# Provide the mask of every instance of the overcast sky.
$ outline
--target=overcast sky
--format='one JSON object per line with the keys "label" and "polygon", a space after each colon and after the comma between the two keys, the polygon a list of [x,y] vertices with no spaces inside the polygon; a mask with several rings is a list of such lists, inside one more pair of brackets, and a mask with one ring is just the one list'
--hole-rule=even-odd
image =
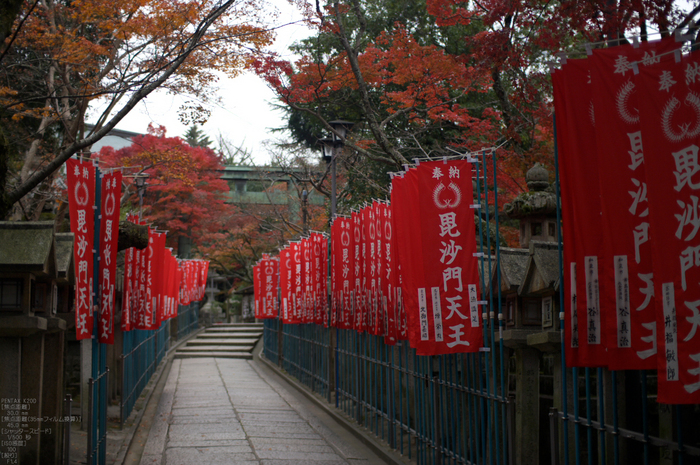
{"label": "overcast sky", "polygon": [[[241,146],[252,152],[256,164],[260,165],[268,163],[270,158],[262,144],[265,140],[275,138],[268,129],[284,126],[281,113],[272,110],[269,103],[275,101],[275,95],[266,85],[264,81],[252,73],[246,73],[234,79],[222,78],[218,84],[222,105],[209,108],[213,111],[207,123],[199,126],[212,141],[216,141],[220,133],[234,145]],[[149,123],[166,126],[168,136],[183,136],[188,128],[179,122],[177,115],[179,107],[186,100],[157,91],[150,95],[116,126],[120,129],[140,133],[146,133]],[[295,24],[279,28],[274,48],[280,55],[290,58],[288,46],[295,42],[308,36],[310,32],[303,24]],[[282,25],[300,20],[300,14],[285,0],[269,0],[281,11],[275,25]]]}

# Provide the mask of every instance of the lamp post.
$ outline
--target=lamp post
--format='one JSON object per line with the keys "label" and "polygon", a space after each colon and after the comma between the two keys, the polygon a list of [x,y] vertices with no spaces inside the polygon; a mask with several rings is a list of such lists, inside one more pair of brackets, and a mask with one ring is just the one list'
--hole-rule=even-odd
{"label": "lamp post", "polygon": [[331,205],[330,216],[332,220],[336,213],[336,159],[337,155],[344,145],[345,139],[348,133],[354,125],[352,122],[343,120],[335,120],[328,122],[333,130],[331,138],[322,139],[323,155],[324,160],[331,163]]}
{"label": "lamp post", "polygon": [[139,197],[139,222],[142,218],[142,213],[143,199],[147,186],[146,180],[149,175],[145,173],[141,173],[135,176],[135,184],[137,189],[137,193]]}

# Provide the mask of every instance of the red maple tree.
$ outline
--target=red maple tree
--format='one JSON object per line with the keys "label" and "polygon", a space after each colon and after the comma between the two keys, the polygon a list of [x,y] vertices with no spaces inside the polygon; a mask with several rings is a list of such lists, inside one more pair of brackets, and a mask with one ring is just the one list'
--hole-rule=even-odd
{"label": "red maple tree", "polygon": [[[219,155],[207,147],[192,147],[178,137],[166,137],[166,128],[149,126],[148,134],[134,138],[132,145],[118,150],[108,147],[103,147],[97,155],[102,169],[123,167],[132,168],[133,173],[148,174],[148,185],[144,200],[144,218],[160,229],[169,231],[168,237],[171,244],[180,235],[190,237],[196,244],[204,235],[215,233],[224,227],[223,221],[234,207],[225,204],[225,196],[229,189],[228,184],[220,178],[221,162]],[[125,177],[126,186],[123,201],[129,201],[134,205],[138,204],[134,178]]]}

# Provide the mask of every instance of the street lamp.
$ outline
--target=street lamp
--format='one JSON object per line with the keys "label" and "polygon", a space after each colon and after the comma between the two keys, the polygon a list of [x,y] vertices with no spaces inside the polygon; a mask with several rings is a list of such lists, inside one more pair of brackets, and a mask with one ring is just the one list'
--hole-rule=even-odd
{"label": "street lamp", "polygon": [[336,159],[337,155],[344,145],[347,134],[355,124],[351,122],[343,120],[335,120],[328,123],[333,128],[332,138],[326,138],[320,140],[323,150],[323,159],[331,164],[331,219],[335,216],[336,212]]}
{"label": "street lamp", "polygon": [[134,176],[135,186],[136,184],[137,191],[139,198],[139,220],[143,219],[142,218],[142,213],[143,199],[147,186],[146,179],[150,176],[146,173],[141,173]]}

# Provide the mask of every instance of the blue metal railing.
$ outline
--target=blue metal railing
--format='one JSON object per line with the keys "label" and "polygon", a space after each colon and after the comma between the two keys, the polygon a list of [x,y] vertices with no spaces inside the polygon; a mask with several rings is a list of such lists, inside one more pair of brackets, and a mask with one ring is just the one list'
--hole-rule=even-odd
{"label": "blue metal railing", "polygon": [[319,393],[325,397],[329,396],[329,353],[331,329],[311,324],[303,325],[283,325],[283,368],[292,375],[315,392]]}
{"label": "blue metal railing", "polygon": [[[171,346],[171,338],[170,334],[171,320],[165,320],[157,330],[132,330],[123,334],[122,370],[122,392],[120,404],[120,422],[122,426],[132,411],[136,402],[163,359],[167,354]],[[177,320],[178,328],[177,339],[180,340],[187,336],[198,328],[199,307],[201,303],[197,302],[186,306],[179,306]]]}
{"label": "blue metal railing", "polygon": [[[434,357],[419,356],[405,341],[388,347],[382,338],[354,331],[322,328],[311,325],[283,325],[283,344],[277,343],[281,324],[276,321],[265,321],[265,357],[277,363],[311,389],[325,397],[332,397],[332,403],[395,450],[420,464],[490,464],[535,463],[604,465],[609,464],[700,464],[700,411],[698,405],[667,406],[656,402],[657,376],[655,371],[611,371],[604,368],[572,368],[566,366],[563,336],[568,309],[564,299],[563,244],[558,240],[559,284],[552,306],[561,313],[557,336],[561,338],[561,352],[548,348],[538,350],[524,342],[504,348],[504,300],[501,294],[501,254],[498,233],[494,238],[488,227],[499,228],[497,169],[496,154],[482,153],[475,159],[476,184],[475,203],[493,208],[483,208],[479,216],[487,228],[479,221],[480,252],[493,258],[481,261],[481,276],[495,282],[482,282],[482,289],[494,289],[481,297],[489,303],[484,309],[484,345],[479,353],[446,355]],[[521,373],[525,365],[517,361],[526,351],[539,362],[539,373]],[[515,438],[522,437],[529,425],[536,425],[540,443],[516,443]],[[557,224],[561,224],[558,176],[556,172]],[[530,386],[534,376],[540,391],[531,392],[521,389],[525,382]],[[559,225],[556,237],[563,237]],[[551,331],[542,327],[536,331]]]}

